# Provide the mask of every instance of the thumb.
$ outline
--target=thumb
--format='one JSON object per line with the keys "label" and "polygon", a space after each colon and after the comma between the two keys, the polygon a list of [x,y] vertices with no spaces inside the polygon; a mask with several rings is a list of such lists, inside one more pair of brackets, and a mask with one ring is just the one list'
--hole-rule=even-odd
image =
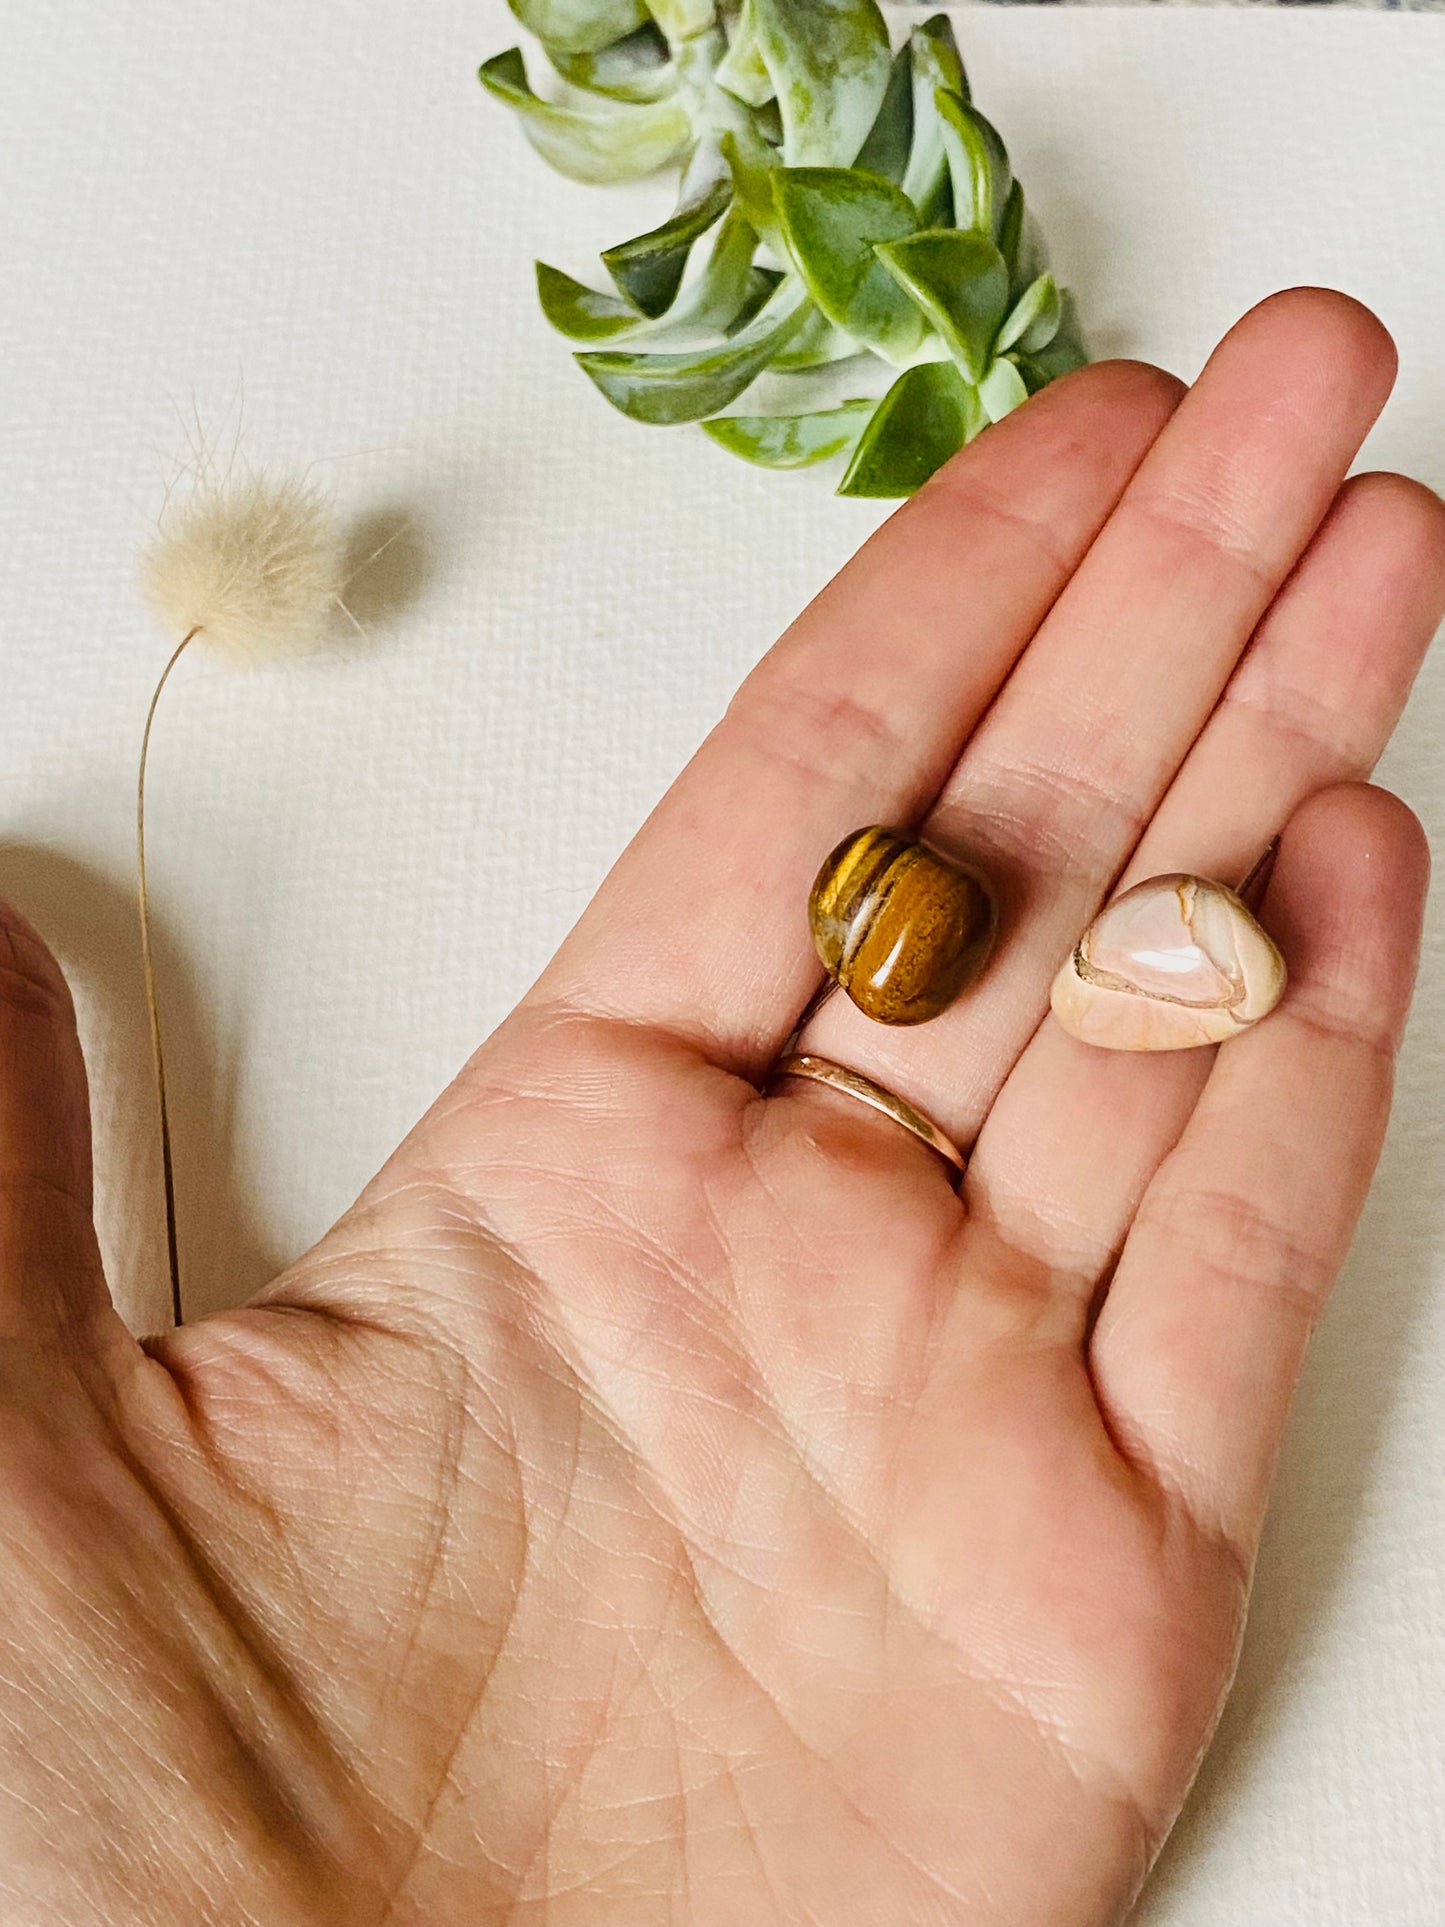
{"label": "thumb", "polygon": [[90,1126],[87,1082],[69,990],[58,964],[32,927],[15,910],[0,904],[0,1344],[44,1336],[89,1320],[110,1308],[93,1224]]}

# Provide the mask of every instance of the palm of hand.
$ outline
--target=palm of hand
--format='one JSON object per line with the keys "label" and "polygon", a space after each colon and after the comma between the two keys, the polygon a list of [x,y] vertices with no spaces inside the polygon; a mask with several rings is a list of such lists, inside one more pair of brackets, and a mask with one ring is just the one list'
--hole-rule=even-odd
{"label": "palm of hand", "polygon": [[[4,1249],[9,1474],[0,1495],[7,1638],[0,1674],[0,1888],[16,1917],[44,1921],[503,1922],[1101,1923],[1118,1918],[1178,1807],[1228,1681],[1274,1444],[1305,1330],[1347,1240],[1382,1125],[1423,884],[1419,845],[1403,811],[1371,791],[1337,790],[1303,809],[1285,839],[1270,920],[1287,937],[1295,981],[1279,1017],[1208,1065],[1108,1060],[1037,1026],[1050,967],[1138,836],[1027,802],[1048,746],[1010,799],[990,857],[1020,933],[977,997],[925,1031],[879,1041],[830,1005],[817,1034],[977,1142],[963,1206],[928,1153],[890,1124],[810,1085],[758,1090],[810,982],[792,918],[820,852],[854,821],[937,805],[977,823],[999,767],[1027,768],[1002,697],[946,787],[947,767],[991,687],[949,700],[938,747],[894,769],[917,725],[827,660],[835,701],[807,696],[845,606],[836,589],[784,645],[629,854],[560,958],[335,1230],[253,1307],[136,1348],[107,1308],[85,1209],[81,1075],[51,967],[23,931],[11,940],[0,1139],[14,1198]],[[1145,843],[1233,863],[1321,785],[1361,773],[1387,732],[1440,600],[1442,522],[1418,491],[1377,480],[1342,495],[1255,641],[1256,676],[1333,682],[1304,732],[1290,715],[1222,825],[1190,819],[1238,740],[1184,711],[1135,810]],[[1271,458],[1307,500],[1257,514],[1263,602],[1310,538],[1384,386],[1378,335],[1345,304],[1295,296],[1246,321],[1139,472],[1194,465],[1251,378],[1279,382],[1283,331],[1334,369],[1337,421],[1278,428]],[[1067,576],[1178,397],[1159,379],[1116,368],[1066,382],[964,458],[961,474],[1033,471],[1107,412],[1117,445],[1077,461],[1055,567]],[[923,496],[856,566],[847,600],[898,599],[908,543],[969,506],[944,483]],[[1338,634],[1385,574],[1411,582],[1371,663],[1345,662]],[[1060,636],[1107,581],[1106,532],[1040,634]],[[737,869],[700,874],[700,834],[734,825]],[[720,896],[723,945],[703,958],[687,937],[709,892]],[[1253,619],[1204,678],[1211,710]],[[993,516],[999,543],[1038,542],[1014,517]],[[1322,1134],[1309,1114],[1344,1089],[1351,1099]],[[1034,629],[1058,593],[1040,567],[1035,592]],[[927,630],[930,592],[915,581],[910,623]],[[817,750],[792,747],[806,713]]]}

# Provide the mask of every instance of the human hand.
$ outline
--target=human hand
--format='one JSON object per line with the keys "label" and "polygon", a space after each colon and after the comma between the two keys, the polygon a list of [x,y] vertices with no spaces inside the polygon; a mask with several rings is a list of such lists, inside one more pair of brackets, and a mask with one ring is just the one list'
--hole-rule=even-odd
{"label": "human hand", "polygon": [[[1400,803],[1363,786],[1445,602],[1445,510],[1400,477],[1341,479],[1389,387],[1394,358],[1379,324],[1344,298],[1301,290],[1263,304],[1226,339],[1193,391],[1133,363],[1084,369],[990,430],[889,523],[759,667],[545,974],[330,1234],[250,1307],[137,1345],[111,1310],[90,1223],[85,1077],[59,972],[18,918],[0,929],[0,1917],[21,1927],[195,1927],[195,1923],[759,1927],[1102,1927],[1125,1911],[1182,1800],[1230,1678],[1273,1460],[1306,1336],[1345,1250],[1378,1149],[1413,970],[1427,862],[1420,830]],[[812,873],[840,835],[869,820],[913,823],[981,861],[1002,891],[1003,939],[985,979],[931,1025],[885,1032],[835,998],[810,1023],[809,1044],[876,1076],[975,1149],[961,1198],[937,1158],[893,1123],[809,1082],[759,1089],[818,979],[803,916]],[[1140,1059],[1087,1050],[1044,1018],[1050,976],[1117,879],[1182,868],[1234,880],[1287,824],[1263,915],[1292,971],[1281,1009],[1224,1050]]]}

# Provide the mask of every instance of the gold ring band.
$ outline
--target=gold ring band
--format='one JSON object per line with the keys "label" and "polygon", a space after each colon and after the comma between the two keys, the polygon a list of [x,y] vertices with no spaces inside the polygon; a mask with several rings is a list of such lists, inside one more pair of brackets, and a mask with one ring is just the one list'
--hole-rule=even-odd
{"label": "gold ring band", "polygon": [[910,1103],[861,1073],[824,1057],[807,1053],[788,1055],[779,1064],[774,1075],[808,1078],[843,1092],[893,1120],[927,1145],[960,1173],[965,1170],[966,1160],[952,1140],[924,1114]]}

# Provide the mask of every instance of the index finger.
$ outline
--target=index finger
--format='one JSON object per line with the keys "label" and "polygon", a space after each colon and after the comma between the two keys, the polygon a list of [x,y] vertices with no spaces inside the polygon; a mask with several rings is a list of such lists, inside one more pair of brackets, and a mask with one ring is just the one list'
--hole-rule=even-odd
{"label": "index finger", "polygon": [[943,784],[963,743],[1087,550],[1184,391],[1181,382],[1146,363],[1112,362],[1086,368],[1058,382],[986,432],[897,512],[810,606],[749,677],[728,711],[635,839],[532,994],[680,1033],[728,1067],[755,1078],[773,1059],[820,978],[804,922],[808,890],[825,853],[864,822],[915,822]]}

